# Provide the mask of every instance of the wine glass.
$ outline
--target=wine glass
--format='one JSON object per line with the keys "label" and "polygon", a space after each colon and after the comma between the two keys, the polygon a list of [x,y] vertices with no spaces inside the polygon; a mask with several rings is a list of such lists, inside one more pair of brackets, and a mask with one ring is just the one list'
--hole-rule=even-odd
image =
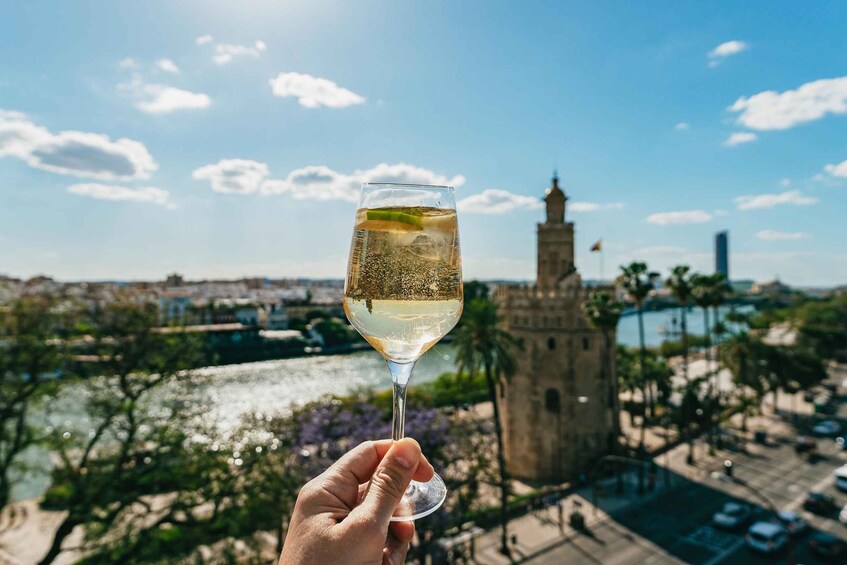
{"label": "wine glass", "polygon": [[[453,187],[384,183],[367,183],[362,186],[355,223],[343,300],[344,309],[350,322],[369,343],[386,359],[393,383],[393,410],[392,439],[396,441],[404,437],[405,402],[406,390],[416,361],[455,326],[462,312],[463,292],[457,221]],[[425,484],[413,480],[392,520],[407,521],[428,515],[440,507],[446,496],[446,486],[437,474]]]}

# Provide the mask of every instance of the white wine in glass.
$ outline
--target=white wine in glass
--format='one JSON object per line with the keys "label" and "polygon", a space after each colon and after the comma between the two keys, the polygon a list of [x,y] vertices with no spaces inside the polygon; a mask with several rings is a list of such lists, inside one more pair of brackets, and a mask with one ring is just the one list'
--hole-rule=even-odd
{"label": "white wine in glass", "polygon": [[[363,185],[356,217],[343,301],[344,308],[350,322],[387,361],[393,382],[393,415],[392,438],[396,441],[404,437],[405,395],[415,362],[455,326],[461,316],[463,299],[460,250],[453,187],[370,183]],[[446,496],[446,486],[437,474],[427,483],[413,482],[392,520],[413,520],[431,513],[441,506]]]}

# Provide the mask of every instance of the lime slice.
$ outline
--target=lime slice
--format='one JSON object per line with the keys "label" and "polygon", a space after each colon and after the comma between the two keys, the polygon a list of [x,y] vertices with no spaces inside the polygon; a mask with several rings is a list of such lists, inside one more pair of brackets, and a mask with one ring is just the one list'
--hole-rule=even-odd
{"label": "lime slice", "polygon": [[418,229],[423,229],[423,225],[422,218],[408,213],[390,210],[380,209],[367,210],[367,220],[393,222],[397,222],[413,226]]}

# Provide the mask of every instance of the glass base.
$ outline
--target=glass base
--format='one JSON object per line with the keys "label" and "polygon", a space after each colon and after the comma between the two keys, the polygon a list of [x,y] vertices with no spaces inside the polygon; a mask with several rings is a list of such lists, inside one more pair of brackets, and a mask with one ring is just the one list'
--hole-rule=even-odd
{"label": "glass base", "polygon": [[394,515],[390,521],[411,521],[431,514],[441,506],[446,498],[447,491],[444,481],[435,473],[433,478],[427,482],[412,481]]}

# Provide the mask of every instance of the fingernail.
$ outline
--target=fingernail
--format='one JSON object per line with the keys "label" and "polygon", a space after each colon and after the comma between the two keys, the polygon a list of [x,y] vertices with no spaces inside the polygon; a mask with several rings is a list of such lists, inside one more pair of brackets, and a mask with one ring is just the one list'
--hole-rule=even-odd
{"label": "fingernail", "polygon": [[414,439],[408,438],[403,438],[396,443],[392,450],[392,455],[397,463],[404,468],[409,469],[413,468],[419,461],[421,454],[420,447]]}

